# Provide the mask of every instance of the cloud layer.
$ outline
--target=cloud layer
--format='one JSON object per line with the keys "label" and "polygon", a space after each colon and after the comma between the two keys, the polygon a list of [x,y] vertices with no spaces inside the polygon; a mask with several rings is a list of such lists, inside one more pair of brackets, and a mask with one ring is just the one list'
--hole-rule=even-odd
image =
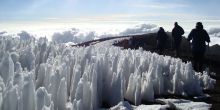
{"label": "cloud layer", "polygon": [[208,30],[208,34],[213,37],[217,37],[220,38],[220,28],[211,28]]}
{"label": "cloud layer", "polygon": [[21,33],[16,34],[21,37],[19,38],[22,40],[29,40],[35,37],[29,33],[25,31],[21,31]]}
{"label": "cloud layer", "polygon": [[[132,35],[142,34],[153,33],[157,32],[158,28],[158,26],[153,24],[141,24],[133,27],[128,28],[120,31],[117,31],[115,32],[112,27],[111,29],[113,30],[106,30],[106,32],[105,33],[101,33],[97,31],[84,31],[80,29],[74,28],[71,29],[66,31],[60,32],[55,31],[55,33],[50,37],[51,36],[46,36],[53,39],[51,40],[58,43],[66,43],[70,42],[75,44],[84,42],[96,39],[104,38],[109,37],[121,36]],[[220,27],[210,27],[212,28],[207,28],[207,31],[210,36],[211,40],[211,44],[209,45],[220,44]],[[21,31],[20,33],[16,34],[11,34],[14,35],[20,37],[20,39],[24,40],[27,39],[31,39],[35,37],[39,37],[39,35],[31,34],[29,32],[25,31]],[[10,35],[10,33],[3,31],[4,32],[0,32],[0,36],[3,36]],[[186,35],[187,37],[187,34]]]}
{"label": "cloud layer", "polygon": [[129,28],[124,31],[119,34],[121,35],[128,35],[143,34],[155,32],[158,30],[157,25],[151,24],[142,24],[137,26],[136,26],[132,28]]}
{"label": "cloud layer", "polygon": [[61,33],[54,33],[54,35],[52,37],[52,41],[59,43],[66,43],[68,42],[79,43],[88,41],[101,38],[117,36],[118,35],[122,36],[127,35],[143,34],[155,32],[157,31],[157,26],[153,24],[140,24],[142,25],[138,25],[132,28],[129,28],[115,35],[111,34],[105,34],[107,33],[100,35],[99,36],[96,32],[92,31],[83,33],[78,29],[74,29],[76,28],[66,31],[65,31]]}

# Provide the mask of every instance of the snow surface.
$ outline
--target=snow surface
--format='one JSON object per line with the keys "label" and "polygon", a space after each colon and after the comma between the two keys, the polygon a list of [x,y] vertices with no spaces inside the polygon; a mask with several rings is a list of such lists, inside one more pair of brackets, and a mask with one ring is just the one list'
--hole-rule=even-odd
{"label": "snow surface", "polygon": [[164,102],[165,102],[165,103],[174,109],[181,110],[209,110],[211,108],[211,104],[207,104],[203,102],[194,102],[189,100],[179,99],[156,99]]}
{"label": "snow surface", "polygon": [[130,105],[127,101],[122,101],[118,103],[118,104],[113,107],[110,108],[110,110],[165,110],[169,109],[178,110],[209,110],[211,108],[211,104],[209,104],[202,102],[194,102],[189,100],[181,99],[155,99],[159,102],[163,102],[163,105],[156,104],[152,105],[142,105],[142,104],[138,106],[134,106]]}
{"label": "snow surface", "polygon": [[182,95],[203,95],[202,89],[212,89],[214,86],[215,80],[210,78],[208,74],[196,73],[192,68],[191,62],[185,63],[178,59],[167,56],[161,56],[155,53],[147,52],[142,49],[136,50],[123,50],[120,48],[111,46],[112,40],[88,47],[68,47],[64,44],[57,44],[49,42],[45,37],[38,40],[29,38],[27,40],[15,38],[8,36],[6,37],[0,37],[0,106],[1,110],[12,110],[16,109],[21,110],[85,110],[91,110],[100,108],[103,103],[113,106],[126,99],[136,105],[140,105],[142,100],[147,101],[154,101],[154,95],[161,95],[171,94]]}
{"label": "snow surface", "polygon": [[[115,106],[110,108],[110,110],[165,110],[170,106],[166,105],[157,105],[159,104],[151,105],[145,105],[133,106],[129,104],[130,103],[126,101],[122,101],[120,102],[116,105]],[[100,110],[102,110],[101,108]]]}
{"label": "snow surface", "polygon": [[189,100],[181,99],[156,99],[156,100],[164,103],[164,105],[155,104],[153,105],[144,105],[134,106],[130,105],[127,101],[121,102],[115,106],[110,108],[110,110],[165,110],[169,109],[178,110],[209,110],[211,108],[211,104],[203,103],[205,102],[194,102]]}

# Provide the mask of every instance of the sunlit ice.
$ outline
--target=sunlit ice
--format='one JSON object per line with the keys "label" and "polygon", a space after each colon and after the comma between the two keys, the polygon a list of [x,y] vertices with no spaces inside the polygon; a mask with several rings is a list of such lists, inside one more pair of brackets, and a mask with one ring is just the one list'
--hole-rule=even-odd
{"label": "sunlit ice", "polygon": [[[214,106],[220,104],[214,101],[218,100],[219,80],[214,78],[219,78],[220,50],[220,46],[215,44],[220,44],[220,25],[219,0],[145,0],[0,0],[0,110],[12,110],[16,109],[23,110],[95,110],[99,109],[122,110],[170,109],[198,109],[207,110],[211,108],[218,109]],[[207,33],[200,27],[203,38],[208,38],[198,46],[187,38],[191,30],[195,28],[197,22],[202,22],[203,26]],[[183,28],[182,31],[175,32],[177,37],[172,33],[175,21]],[[206,49],[203,68],[200,68],[202,61],[202,56]],[[210,37],[210,46],[205,45],[205,41],[209,42],[208,34]],[[203,52],[199,53],[191,51],[196,48]],[[174,42],[178,36],[181,42]],[[196,63],[196,57],[200,59],[201,62]],[[180,46],[180,53],[177,51]],[[161,105],[157,103],[161,101]]]}

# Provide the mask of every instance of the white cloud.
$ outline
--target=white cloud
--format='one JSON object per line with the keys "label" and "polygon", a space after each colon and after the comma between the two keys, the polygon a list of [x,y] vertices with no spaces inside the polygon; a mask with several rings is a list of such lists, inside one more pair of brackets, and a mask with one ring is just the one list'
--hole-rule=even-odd
{"label": "white cloud", "polygon": [[[78,30],[76,29],[72,29],[72,30],[61,32],[63,33],[54,33],[54,35],[52,37],[52,41],[54,41],[58,43],[61,43],[74,42],[74,41],[73,42],[74,38],[78,32]],[[77,41],[78,40],[75,41],[76,43]]]}
{"label": "white cloud", "polygon": [[139,25],[132,28],[129,28],[119,34],[120,35],[130,35],[139,34],[143,34],[155,32],[158,30],[157,26],[153,24],[141,24],[143,25]]}
{"label": "white cloud", "polygon": [[31,34],[25,31],[21,31],[23,32],[16,34],[21,37],[19,38],[22,40],[29,40],[33,38],[34,38]]}
{"label": "white cloud", "polygon": [[85,42],[87,41],[94,40],[96,36],[95,33],[96,32],[91,31],[83,33],[78,30],[80,29],[77,29],[73,28],[73,29],[66,31],[65,31],[61,33],[54,33],[54,35],[52,37],[52,41],[59,43],[66,43],[70,42],[77,43]]}
{"label": "white cloud", "polygon": [[3,35],[8,32],[5,31],[2,31],[1,33],[0,31],[0,35]]}
{"label": "white cloud", "polygon": [[208,28],[208,33],[210,36],[210,41],[211,39],[210,45],[219,44],[220,46],[220,28],[210,28],[209,30]]}
{"label": "white cloud", "polygon": [[119,33],[114,35],[112,34],[106,34],[106,33],[99,35],[95,32],[94,31],[82,32],[81,33],[79,29],[74,29],[62,32],[63,33],[54,33],[54,35],[52,37],[52,41],[59,43],[69,43],[67,42],[79,43],[101,38],[112,37],[119,35],[128,35],[143,34],[155,32],[158,30],[157,26],[153,24],[142,24],[131,28],[126,29],[123,31],[119,32]]}
{"label": "white cloud", "polygon": [[60,18],[54,17],[48,17],[50,18],[45,18],[45,20],[60,20]]}
{"label": "white cloud", "polygon": [[[149,33],[153,33],[157,32],[158,28],[158,26],[153,24],[141,24],[139,25],[125,29],[119,32],[114,34],[108,33],[101,34],[97,34],[97,32],[93,31],[80,32],[80,30],[78,29],[74,29],[62,32],[63,33],[54,33],[54,35],[52,37],[52,41],[56,41],[58,43],[63,43],[72,42],[77,44],[78,43],[84,42],[96,39],[104,38],[108,37],[112,37],[120,35],[121,36],[131,35],[144,34]],[[209,28],[211,29],[207,29],[207,31],[211,38],[211,45],[215,44],[219,44],[220,32],[220,28]],[[216,40],[213,40],[214,39]]]}
{"label": "white cloud", "polygon": [[208,31],[209,35],[214,35],[212,36],[219,37],[220,39],[220,28],[210,28]]}

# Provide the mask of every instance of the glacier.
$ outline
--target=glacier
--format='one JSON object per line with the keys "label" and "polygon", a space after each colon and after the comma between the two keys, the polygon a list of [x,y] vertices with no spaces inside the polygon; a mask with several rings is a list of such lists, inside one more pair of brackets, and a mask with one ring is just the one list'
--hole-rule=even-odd
{"label": "glacier", "polygon": [[0,36],[0,109],[3,110],[81,110],[93,110],[100,109],[104,103],[110,106],[121,105],[128,105],[128,101],[136,106],[140,105],[142,101],[155,102],[155,96],[174,94],[173,95],[191,96],[192,95],[198,96],[203,94],[203,90],[212,89],[214,88],[215,80],[210,77],[207,73],[198,73],[193,70],[191,62],[184,63],[181,59],[173,58],[169,56],[164,56],[142,50],[144,49],[133,50],[129,49],[125,50],[111,45],[114,41],[106,41],[99,44],[86,47],[75,47],[67,46],[64,44],[57,44],[53,42],[49,42],[46,38],[35,39],[31,38],[26,40],[17,38]]}

